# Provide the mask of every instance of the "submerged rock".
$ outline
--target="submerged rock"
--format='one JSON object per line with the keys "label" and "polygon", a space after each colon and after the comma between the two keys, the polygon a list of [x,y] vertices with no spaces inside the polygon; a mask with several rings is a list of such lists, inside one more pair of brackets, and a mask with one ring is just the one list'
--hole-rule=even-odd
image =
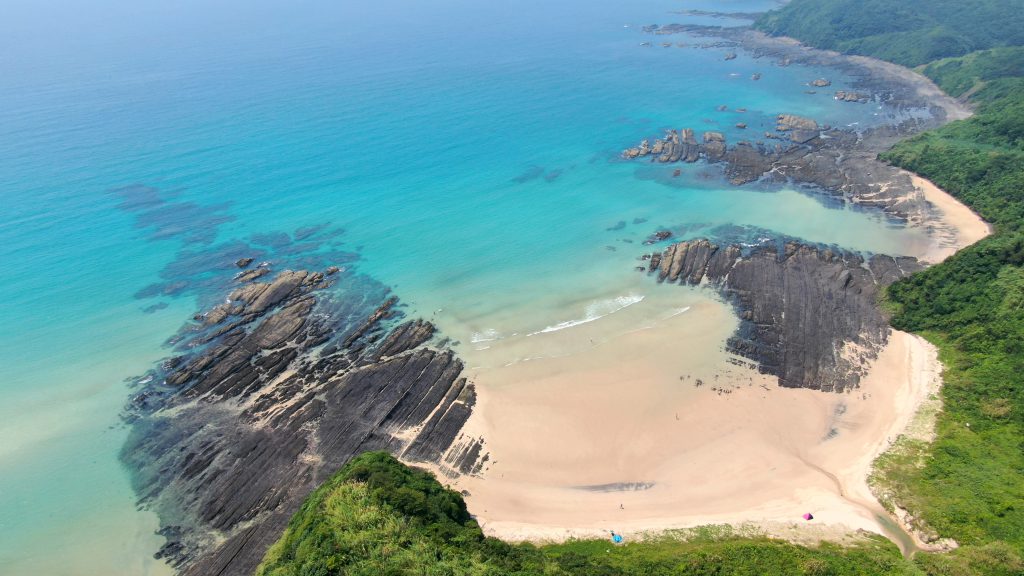
{"label": "submerged rock", "polygon": [[841,101],[861,103],[866,103],[870,101],[871,97],[870,95],[857,92],[840,91],[835,92],[834,98]]}
{"label": "submerged rock", "polygon": [[672,237],[673,233],[667,230],[659,230],[650,236],[644,242],[645,245],[651,245],[668,239]]}

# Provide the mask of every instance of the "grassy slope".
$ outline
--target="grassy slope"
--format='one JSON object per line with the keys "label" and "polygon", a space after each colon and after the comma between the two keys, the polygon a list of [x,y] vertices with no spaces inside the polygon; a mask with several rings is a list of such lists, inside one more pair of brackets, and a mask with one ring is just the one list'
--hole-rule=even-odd
{"label": "grassy slope", "polygon": [[[959,58],[947,58],[928,63],[921,71],[935,82],[947,93],[955,97],[960,97],[966,94],[971,95],[991,81],[1007,78],[1024,78],[1024,47],[1013,46],[975,52]],[[1020,82],[1013,82],[1019,87]]]}
{"label": "grassy slope", "polygon": [[441,487],[431,475],[407,467],[379,451],[357,457],[307,499],[280,540],[271,548],[258,572],[259,576],[398,575],[644,575],[742,575],[757,576],[814,574],[849,575],[906,575],[921,574],[915,566],[902,558],[894,545],[880,538],[868,538],[850,548],[824,544],[814,549],[757,536],[738,536],[727,528],[708,528],[687,533],[687,539],[668,535],[655,540],[616,546],[605,540],[579,541],[541,547],[524,544],[515,545],[484,537],[477,523],[469,517],[460,494]]}

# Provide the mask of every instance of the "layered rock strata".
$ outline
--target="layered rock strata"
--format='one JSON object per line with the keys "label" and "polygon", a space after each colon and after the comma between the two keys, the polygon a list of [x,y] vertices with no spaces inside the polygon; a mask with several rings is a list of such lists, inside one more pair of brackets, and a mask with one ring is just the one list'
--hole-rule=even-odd
{"label": "layered rock strata", "polygon": [[761,372],[777,376],[782,386],[841,392],[857,387],[866,367],[888,340],[888,322],[876,305],[880,288],[921,268],[915,259],[875,255],[866,260],[857,254],[791,242],[780,245],[771,242],[747,250],[738,245],[719,246],[705,239],[670,244],[663,252],[650,255],[647,271],[661,282],[713,286],[736,306],[742,324],[726,346],[731,352],[757,362]]}
{"label": "layered rock strata", "polygon": [[255,282],[252,275],[240,275],[240,285],[220,304],[200,315],[185,330],[178,348],[187,352],[166,361],[133,398],[127,412],[133,429],[122,456],[134,473],[135,486],[144,504],[158,513],[168,542],[158,554],[188,575],[252,575],[268,546],[276,540],[307,494],[354,455],[366,450],[386,449],[410,461],[432,462],[451,475],[479,471],[482,444],[480,440],[460,434],[476,399],[473,385],[462,376],[463,363],[449,350],[433,345],[434,326],[422,320],[402,321],[394,297],[371,305],[357,295],[326,291],[339,269],[331,268],[332,275],[306,271],[282,271],[267,282]]}
{"label": "layered rock strata", "polygon": [[865,133],[821,127],[812,119],[783,114],[778,117],[775,132],[765,132],[766,142],[742,141],[730,146],[724,134],[716,131],[703,132],[700,144],[695,139],[692,129],[668,130],[663,138],[643,141],[640,145],[623,151],[624,159],[649,158],[652,162],[667,163],[704,161],[711,164],[722,164],[724,174],[732,185],[742,185],[757,181],[776,183],[790,182],[811,187],[853,204],[880,208],[892,217],[913,223],[921,223],[927,218],[929,208],[921,192],[915,187],[909,174],[876,160],[878,152],[874,136],[882,132],[899,131],[900,126],[885,126],[871,129]]}

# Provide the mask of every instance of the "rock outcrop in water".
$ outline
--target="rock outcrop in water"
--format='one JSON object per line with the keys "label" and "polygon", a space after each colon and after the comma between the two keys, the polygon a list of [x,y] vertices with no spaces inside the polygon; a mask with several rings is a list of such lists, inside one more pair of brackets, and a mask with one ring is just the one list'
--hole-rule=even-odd
{"label": "rock outcrop in water", "polygon": [[889,331],[888,322],[877,307],[876,298],[881,287],[921,268],[915,259],[874,255],[867,262],[856,254],[790,242],[780,246],[770,243],[746,250],[737,245],[719,246],[704,239],[676,243],[649,257],[648,272],[663,282],[696,285],[704,283],[714,286],[737,308],[741,321],[740,329],[728,342],[728,349],[734,353],[757,362],[762,372],[777,376],[782,386],[841,392],[856,387],[865,370],[866,360],[874,358],[887,341]]}
{"label": "rock outcrop in water", "polygon": [[[726,44],[742,47],[755,59],[768,58],[780,66],[798,63],[841,70],[853,79],[853,89],[836,91],[834,98],[848,102],[878,102],[889,122],[865,129],[855,126],[840,128],[822,127],[809,118],[790,125],[791,115],[778,116],[777,130],[764,133],[764,142],[740,142],[729,148],[723,140],[704,141],[698,156],[709,163],[721,163],[725,177],[736,186],[761,180],[770,183],[788,182],[803,185],[850,203],[881,208],[890,216],[915,224],[924,222],[931,211],[921,192],[916,189],[908,174],[877,160],[877,155],[905,137],[939,126],[950,118],[964,117],[967,110],[928,81],[897,66],[877,61],[819,50],[771,37],[744,27],[717,27],[681,24],[646,27],[645,32],[659,34],[685,34],[724,39]],[[630,160],[647,156],[655,162],[675,162],[672,155],[653,155],[649,152],[661,142],[671,142],[678,132],[670,129],[664,137],[650,145],[627,149],[622,155]],[[812,87],[830,87],[831,81],[823,78],[809,82]],[[718,111],[726,111],[728,106],[719,106]]]}
{"label": "rock outcrop in water", "polygon": [[482,441],[460,435],[476,399],[474,388],[462,375],[463,364],[451,351],[432,345],[434,326],[422,320],[402,321],[394,297],[375,304],[361,301],[362,296],[325,290],[338,276],[339,268],[330,268],[331,275],[306,271],[282,271],[267,282],[244,282],[222,303],[195,318],[197,323],[187,326],[178,347],[188,352],[168,360],[131,401],[127,413],[133,429],[122,455],[144,504],[158,513],[168,542],[158,554],[189,575],[251,575],[270,544],[276,540],[305,495],[358,452],[385,448],[407,460],[436,463],[445,474],[471,473],[480,469]]}
{"label": "rock outcrop in water", "polygon": [[765,132],[768,143],[743,141],[730,146],[722,133],[713,131],[703,132],[702,144],[688,141],[685,135],[692,134],[692,129],[668,130],[663,138],[643,141],[639,146],[625,150],[622,156],[627,159],[650,158],[652,162],[664,163],[705,161],[710,164],[723,163],[723,173],[732,185],[743,185],[758,181],[773,183],[790,182],[813,187],[833,196],[858,205],[878,207],[894,218],[915,223],[924,221],[929,209],[922,195],[914,186],[910,176],[902,171],[878,161],[875,138],[902,130],[901,126],[883,126],[860,133],[851,130],[823,129],[813,120],[790,115],[780,115],[775,132]]}

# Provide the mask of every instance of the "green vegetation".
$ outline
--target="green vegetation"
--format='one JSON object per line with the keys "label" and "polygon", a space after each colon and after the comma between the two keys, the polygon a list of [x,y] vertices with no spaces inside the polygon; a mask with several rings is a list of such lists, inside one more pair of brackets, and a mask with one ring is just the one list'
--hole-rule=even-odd
{"label": "green vegetation", "polygon": [[[1019,79],[1024,76],[1024,47],[1014,46],[976,52],[960,58],[948,58],[930,63],[923,67],[922,73],[930,78],[947,93],[955,97],[971,96],[991,81],[1001,79]],[[1019,88],[1020,82],[1015,80],[1014,84]]]}
{"label": "green vegetation", "polygon": [[918,554],[914,561],[929,574],[1024,574],[1024,368],[1024,26],[1024,2],[982,0],[795,0],[762,18],[756,25],[768,33],[792,36],[814,46],[871,56],[917,67],[950,95],[969,100],[978,110],[973,117],[899,143],[881,158],[924,176],[978,212],[995,227],[995,234],[932,268],[890,286],[886,295],[895,328],[921,333],[938,346],[945,366],[942,411],[933,444],[902,438],[895,448],[877,461],[873,483],[887,494],[886,502],[908,510],[922,529],[955,539],[964,546],[951,554]]}
{"label": "green vegetation", "polygon": [[671,534],[640,542],[614,545],[607,540],[570,541],[564,544],[539,547],[527,544],[512,544],[484,537],[477,523],[470,517],[460,494],[443,488],[430,474],[406,467],[382,451],[359,456],[313,493],[293,518],[281,539],[269,550],[257,573],[261,576],[501,575],[606,576],[711,575],[920,575],[916,566],[902,558],[895,546],[881,538],[869,538],[849,547],[825,544],[812,549],[752,534],[738,534],[728,527],[713,527]]}
{"label": "green vegetation", "polygon": [[917,66],[942,58],[964,55],[974,51],[1005,46],[1024,46],[1024,0],[793,0],[785,7],[767,14],[756,23],[756,27],[771,34],[790,36],[813,46],[849,53],[873,56],[908,66]]}
{"label": "green vegetation", "polygon": [[908,452],[908,458],[881,465],[897,493],[897,500],[941,534],[970,545],[992,545],[1020,556],[1024,548],[1024,389],[1020,386],[1024,363],[1024,201],[1024,92],[985,101],[975,117],[898,144],[882,158],[925,176],[969,205],[996,226],[996,233],[939,265],[891,286],[887,295],[895,313],[891,321],[897,329],[921,332],[941,347],[947,370],[944,376],[944,412],[940,417],[936,442]]}

